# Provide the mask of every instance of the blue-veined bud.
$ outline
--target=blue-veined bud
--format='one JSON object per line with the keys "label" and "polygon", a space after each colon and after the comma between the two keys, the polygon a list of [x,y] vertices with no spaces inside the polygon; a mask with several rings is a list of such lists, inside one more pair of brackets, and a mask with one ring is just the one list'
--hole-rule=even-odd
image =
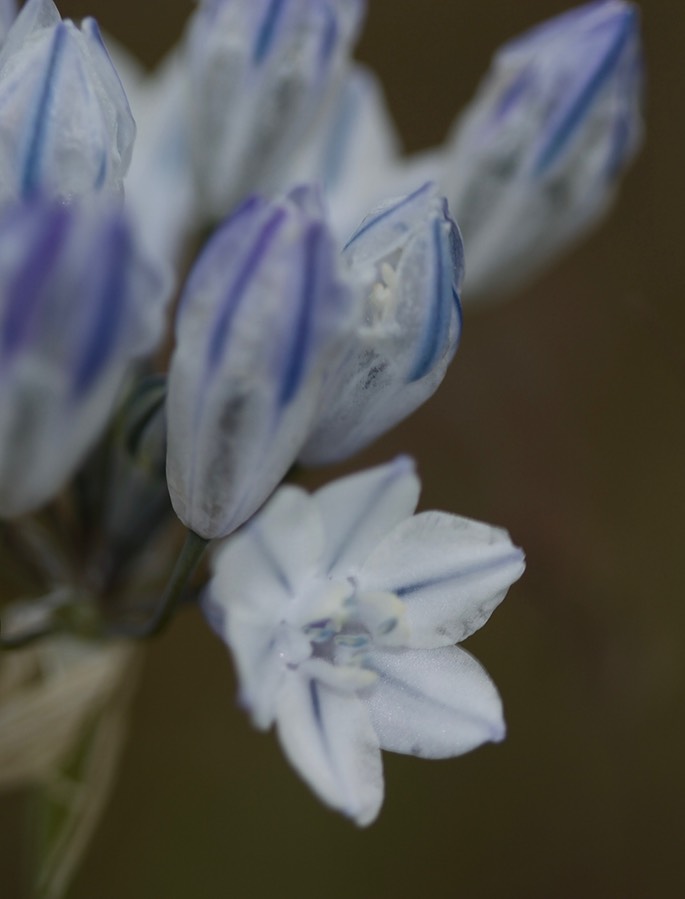
{"label": "blue-veined bud", "polygon": [[63,21],[51,0],[29,0],[10,29],[0,52],[0,201],[19,197],[26,198],[37,193],[68,198],[100,191],[117,194],[121,192],[123,178],[130,162],[135,126],[124,91],[93,19],[85,19],[80,29],[71,21]]}
{"label": "blue-veined bud", "polygon": [[239,200],[254,190],[272,189],[280,171],[291,156],[303,144],[341,74],[364,10],[364,0],[204,0],[193,18],[186,47],[190,85],[190,127],[195,170],[203,212],[210,216],[221,217]]}
{"label": "blue-veined bud", "polygon": [[637,8],[620,0],[600,0],[559,16],[503,46],[495,56],[490,73],[457,126],[448,158],[444,186],[463,232],[469,267],[466,288],[468,295],[509,290],[537,270],[599,219],[611,203],[617,179],[636,153],[641,139],[641,51]]}
{"label": "blue-veined bud", "polygon": [[355,280],[362,285],[366,297],[361,323],[329,370],[317,419],[300,458],[306,465],[337,461],[360,449],[410,414],[436,391],[456,350],[461,327],[460,292],[463,273],[463,251],[460,233],[435,185],[428,183],[414,193],[381,206],[366,218],[343,251]]}
{"label": "blue-veined bud", "polygon": [[11,518],[40,506],[58,492],[102,431],[132,360],[150,351],[161,336],[167,279],[139,255],[129,226],[119,212],[97,204],[65,204],[35,199],[28,203],[7,205],[0,216],[0,516]]}
{"label": "blue-veined bud", "polygon": [[228,534],[251,516],[276,487],[299,454],[318,405],[324,365],[349,330],[357,308],[357,295],[341,272],[340,256],[311,192],[301,188],[282,201],[269,202],[256,197],[249,200],[214,234],[190,275],[182,296],[177,323],[177,346],[171,362],[167,402],[168,440],[167,477],[174,509],[186,526],[207,539]]}

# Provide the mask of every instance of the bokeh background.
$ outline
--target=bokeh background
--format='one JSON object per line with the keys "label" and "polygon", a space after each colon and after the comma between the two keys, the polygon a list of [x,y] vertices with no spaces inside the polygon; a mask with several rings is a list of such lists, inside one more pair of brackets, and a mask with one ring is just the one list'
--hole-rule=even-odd
{"label": "bokeh background", "polygon": [[[401,450],[415,455],[424,483],[422,507],[450,510],[505,526],[527,553],[528,570],[487,626],[466,644],[490,672],[502,692],[509,726],[508,741],[456,760],[433,763],[386,754],[387,800],[378,823],[362,832],[319,805],[284,762],[273,735],[256,734],[235,703],[235,682],[229,657],[195,612],[187,611],[150,648],[114,795],[68,896],[72,899],[213,899],[224,896],[291,899],[453,896],[477,899],[576,899],[580,897],[677,897],[685,895],[684,827],[685,787],[685,564],[684,560],[685,328],[682,204],[683,119],[681,111],[685,6],[680,0],[642,0],[648,67],[647,142],[611,216],[597,233],[528,289],[499,307],[467,310],[461,349],[442,389],[409,421],[354,461],[355,468],[386,460]],[[469,99],[497,44],[568,5],[554,0],[372,0],[359,55],[379,72],[408,150],[439,142],[458,109]],[[172,44],[192,6],[189,0],[63,0],[64,15],[92,15],[151,65]],[[0,797],[0,896],[20,898],[22,793]]]}

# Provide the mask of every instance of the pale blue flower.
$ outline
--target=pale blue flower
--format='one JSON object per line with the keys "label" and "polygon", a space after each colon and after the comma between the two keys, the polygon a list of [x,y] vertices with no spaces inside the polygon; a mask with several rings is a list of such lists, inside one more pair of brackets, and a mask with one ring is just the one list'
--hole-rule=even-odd
{"label": "pale blue flower", "polygon": [[168,280],[141,256],[130,228],[120,213],[98,206],[38,201],[6,206],[0,216],[0,517],[11,518],[37,508],[55,495],[81,462],[112,414],[114,401],[133,360],[151,351],[161,336]]}
{"label": "pale blue flower", "polygon": [[300,457],[305,464],[329,463],[349,456],[404,419],[433,394],[441,382],[454,355],[461,330],[460,293],[463,274],[463,250],[460,234],[435,186],[429,183],[410,195],[389,201],[369,215],[345,246],[343,255],[356,282],[361,286],[364,299],[357,326],[330,365],[317,417]]}
{"label": "pale blue flower", "polygon": [[401,460],[334,482],[311,496],[296,487],[282,487],[259,515],[218,550],[205,606],[209,621],[232,650],[238,671],[241,699],[259,729],[275,725],[287,758],[322,800],[364,826],[377,816],[384,796],[380,749],[431,758],[457,756],[486,742],[502,740],[505,730],[500,699],[487,673],[468,653],[454,645],[482,626],[524,568],[523,556],[503,530],[440,512],[414,514],[420,487],[409,459]]}
{"label": "pale blue flower", "polygon": [[93,19],[84,19],[80,29],[71,21],[63,21],[51,0],[28,0],[8,33],[0,51],[0,202],[19,197],[25,198],[38,193],[66,198],[97,192],[120,194],[124,176],[130,162],[135,126],[123,89]]}
{"label": "pale blue flower", "polygon": [[236,202],[255,190],[263,191],[280,182],[283,167],[304,142],[344,70],[351,45],[356,36],[365,6],[364,0],[203,0],[191,21],[186,48],[188,84],[188,119],[195,172],[203,213],[219,218],[226,214]]}
{"label": "pale blue flower", "polygon": [[357,66],[350,70],[306,152],[293,162],[298,178],[319,179],[326,188],[332,221],[341,237],[357,224],[366,209],[386,196],[410,192],[416,185],[432,179],[444,194],[464,236],[468,266],[465,299],[512,291],[570,246],[600,220],[614,198],[620,176],[631,163],[641,143],[642,62],[638,12],[634,6],[621,0],[599,0],[553,19],[505,45],[496,53],[490,72],[444,144],[404,158],[399,143],[376,79]]}
{"label": "pale blue flower", "polygon": [[500,48],[476,97],[459,122],[448,149],[443,184],[458,217],[468,251],[469,271],[468,290],[475,294],[509,290],[533,274],[600,219],[612,201],[618,179],[640,147],[642,131],[641,109],[642,65],[637,8],[620,0],[599,0],[558,17]]}
{"label": "pale blue flower", "polygon": [[352,325],[358,309],[352,284],[344,277],[338,251],[313,194],[304,188],[279,201],[249,199],[213,236],[191,272],[183,293],[177,321],[177,346],[170,365],[167,412],[169,433],[167,476],[174,509],[185,524],[203,537],[224,536],[248,519],[274,490],[295,460],[310,429],[318,405],[325,366]]}

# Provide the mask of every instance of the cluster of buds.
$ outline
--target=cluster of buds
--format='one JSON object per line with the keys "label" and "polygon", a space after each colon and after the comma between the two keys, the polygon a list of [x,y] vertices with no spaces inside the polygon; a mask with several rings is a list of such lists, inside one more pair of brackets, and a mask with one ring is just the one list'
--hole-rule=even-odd
{"label": "cluster of buds", "polygon": [[[462,330],[461,296],[510,287],[536,270],[599,217],[639,142],[640,57],[636,13],[623,0],[600,0],[539,28],[499,51],[491,74],[443,148],[416,159],[403,159],[375,78],[349,59],[364,14],[363,0],[201,0],[178,47],[149,80],[125,57],[112,62],[94,21],[63,22],[51,0],[29,0],[18,14],[12,3],[0,4],[0,511],[10,607],[3,616],[2,646],[7,649],[45,638],[102,642],[156,633],[174,612],[207,546],[212,543],[212,573],[201,604],[210,624],[235,653],[244,701],[258,727],[276,726],[289,759],[322,799],[363,825],[374,819],[383,797],[380,748],[429,757],[457,755],[505,734],[499,695],[482,667],[455,644],[481,626],[523,570],[523,556],[504,531],[445,513],[414,514],[420,489],[411,460],[404,459],[330,484],[313,496],[283,483],[294,466],[318,466],[347,459],[407,417],[437,390],[456,351]],[[175,551],[174,512],[188,531],[186,544],[165,581]],[[205,242],[181,284],[182,258]],[[454,216],[463,224],[470,280],[464,281],[464,244]]]}

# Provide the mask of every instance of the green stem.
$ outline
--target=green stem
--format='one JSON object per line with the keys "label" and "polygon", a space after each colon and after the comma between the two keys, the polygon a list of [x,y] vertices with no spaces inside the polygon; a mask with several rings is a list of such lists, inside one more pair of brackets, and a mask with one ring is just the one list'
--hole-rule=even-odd
{"label": "green stem", "polygon": [[188,531],[186,539],[158,605],[150,618],[141,624],[118,624],[112,630],[113,635],[131,637],[141,639],[149,638],[161,632],[173,617],[189,581],[196,569],[210,541],[201,537],[192,531]]}

